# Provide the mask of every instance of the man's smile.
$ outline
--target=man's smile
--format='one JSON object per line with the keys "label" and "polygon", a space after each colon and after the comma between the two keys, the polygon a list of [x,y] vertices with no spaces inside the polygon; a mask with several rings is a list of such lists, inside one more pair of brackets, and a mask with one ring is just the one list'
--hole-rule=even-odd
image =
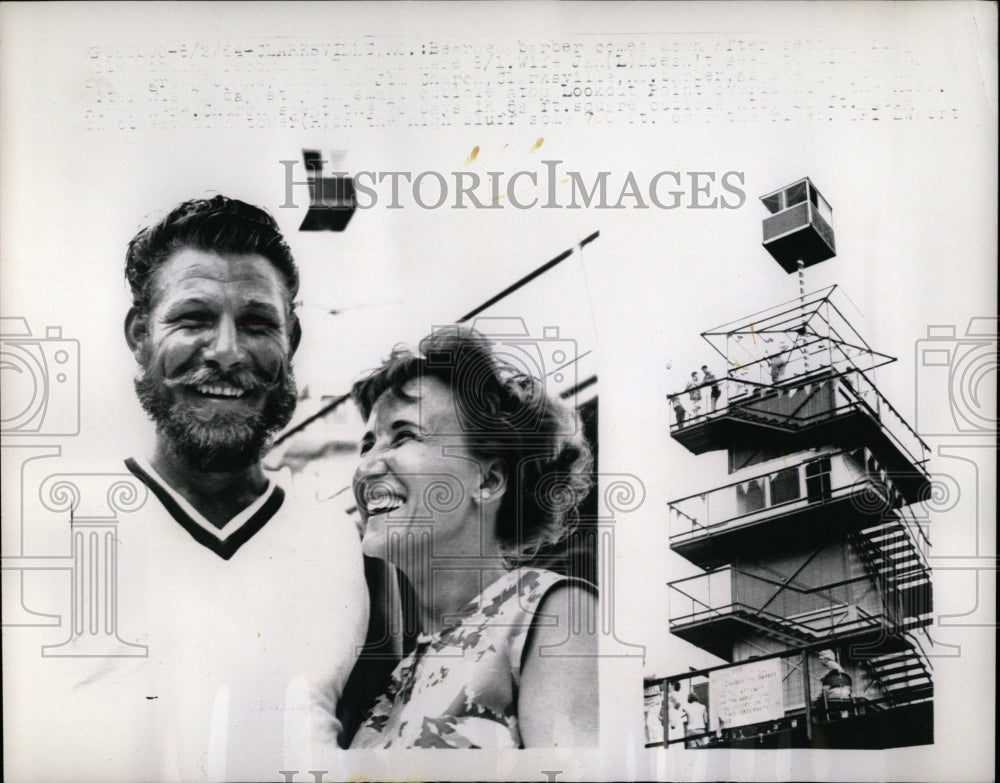
{"label": "man's smile", "polygon": [[259,386],[250,388],[225,381],[217,380],[212,382],[201,382],[172,384],[175,400],[182,401],[195,410],[202,410],[205,414],[212,415],[212,412],[241,413],[247,415],[256,415],[266,403],[267,396]]}
{"label": "man's smile", "polygon": [[247,394],[247,390],[228,385],[216,384],[208,385],[206,384],[188,388],[194,388],[199,395],[207,397],[224,398],[240,398]]}

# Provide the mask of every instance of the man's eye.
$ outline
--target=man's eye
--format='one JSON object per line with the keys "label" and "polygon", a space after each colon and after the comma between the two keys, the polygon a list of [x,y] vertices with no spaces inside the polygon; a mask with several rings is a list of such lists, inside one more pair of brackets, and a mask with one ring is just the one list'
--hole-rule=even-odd
{"label": "man's eye", "polygon": [[189,328],[207,326],[214,322],[211,315],[204,313],[193,312],[191,313],[185,313],[170,320],[171,324]]}
{"label": "man's eye", "polygon": [[417,439],[417,434],[409,430],[401,430],[394,435],[393,439],[393,443],[396,444],[409,440],[413,440]]}
{"label": "man's eye", "polygon": [[259,332],[270,331],[278,328],[278,324],[270,319],[256,318],[242,319],[237,324],[242,328],[252,332]]}

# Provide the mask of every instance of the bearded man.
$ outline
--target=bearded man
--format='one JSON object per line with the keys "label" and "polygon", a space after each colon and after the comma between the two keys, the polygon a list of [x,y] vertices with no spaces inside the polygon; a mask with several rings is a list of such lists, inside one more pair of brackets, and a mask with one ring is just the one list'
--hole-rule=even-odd
{"label": "bearded man", "polygon": [[[135,383],[140,402],[157,427],[156,443],[148,461],[161,479],[189,502],[219,533],[242,511],[265,495],[283,494],[265,476],[260,460],[271,436],[288,422],[297,402],[290,360],[302,334],[292,303],[298,289],[298,272],[289,250],[269,215],[255,207],[220,196],[210,200],[185,202],[158,224],[139,232],[129,245],[125,271],[134,300],[125,322],[125,337],[140,366]],[[149,474],[138,460],[128,460],[127,467],[142,478]],[[204,545],[219,548],[229,536],[218,535]],[[227,560],[235,550],[231,544],[222,556]]]}
{"label": "bearded man", "polygon": [[147,504],[117,525],[117,634],[148,649],[148,655],[54,661],[45,687],[58,692],[58,709],[47,710],[44,732],[54,752],[36,761],[48,779],[155,780],[255,780],[280,778],[279,770],[321,768],[337,743],[336,704],[366,636],[369,606],[359,539],[350,518],[339,519],[307,493],[266,473],[261,462],[273,435],[288,423],[297,401],[291,361],[301,335],[294,305],[299,283],[297,267],[274,219],[262,209],[221,195],[180,204],[161,221],[140,231],[128,245],[125,270],[133,301],[125,321],[125,338],[138,363],[135,385],[140,402],[157,427],[149,453],[127,459],[126,467],[151,490]]}

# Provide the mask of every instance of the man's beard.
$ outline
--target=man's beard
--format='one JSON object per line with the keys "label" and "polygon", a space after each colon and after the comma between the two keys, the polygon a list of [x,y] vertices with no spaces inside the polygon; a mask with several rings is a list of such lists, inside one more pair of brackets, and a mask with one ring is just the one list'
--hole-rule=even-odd
{"label": "man's beard", "polygon": [[[203,367],[168,381],[152,373],[149,360],[142,362],[141,373],[135,378],[135,387],[140,403],[174,452],[192,467],[205,472],[228,472],[247,468],[257,463],[270,445],[271,437],[289,422],[296,406],[297,394],[291,367],[287,366],[275,382],[269,383],[244,369],[228,373]],[[217,411],[209,419],[186,400],[174,400],[170,386],[196,386],[201,385],[225,384],[248,391],[262,391],[266,395],[263,409],[259,412]]]}

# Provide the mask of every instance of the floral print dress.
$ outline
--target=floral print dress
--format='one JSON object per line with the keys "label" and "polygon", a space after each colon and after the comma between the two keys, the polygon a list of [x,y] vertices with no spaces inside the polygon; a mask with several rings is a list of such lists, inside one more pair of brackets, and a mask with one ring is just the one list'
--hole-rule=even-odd
{"label": "floral print dress", "polygon": [[551,589],[566,582],[585,584],[542,569],[522,569],[511,571],[492,583],[463,610],[463,617],[434,635],[420,634],[415,650],[394,669],[388,689],[378,700],[353,739],[351,748],[522,748],[517,712],[517,702],[524,646],[539,604]]}

